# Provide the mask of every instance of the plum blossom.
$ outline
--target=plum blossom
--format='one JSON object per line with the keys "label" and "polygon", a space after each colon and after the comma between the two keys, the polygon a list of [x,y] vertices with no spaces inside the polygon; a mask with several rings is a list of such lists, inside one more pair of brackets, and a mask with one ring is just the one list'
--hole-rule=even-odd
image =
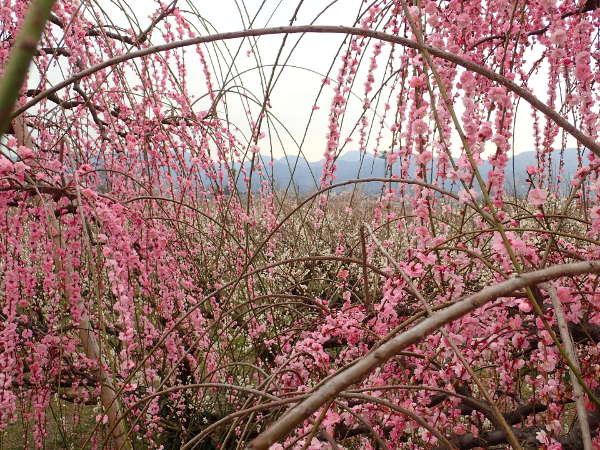
{"label": "plum blossom", "polygon": [[567,33],[565,29],[561,27],[554,30],[550,35],[550,39],[552,43],[558,46],[562,46],[563,45],[567,42],[567,37],[568,39]]}
{"label": "plum blossom", "polygon": [[530,176],[539,173],[539,168],[535,166],[527,166],[526,170],[527,172]]}
{"label": "plum blossom", "polygon": [[0,156],[0,175],[13,172],[14,170],[14,164],[9,160],[3,156]]}
{"label": "plum blossom", "polygon": [[412,125],[412,129],[415,134],[422,135],[426,134],[428,131],[428,127],[426,122],[421,119],[417,119]]}
{"label": "plum blossom", "polygon": [[22,174],[30,168],[30,167],[23,162],[21,161],[19,161],[15,163],[14,166],[15,173],[20,174]]}
{"label": "plum blossom", "polygon": [[[427,387],[482,396],[439,328],[421,332],[434,321],[445,328],[466,359],[485,376],[495,403],[505,415],[532,401],[546,406],[516,423],[514,428],[535,430],[539,446],[556,450],[563,423],[573,420],[568,369],[523,289],[503,289],[525,278],[518,273],[569,267],[569,275],[551,278],[574,335],[583,375],[593,385],[600,360],[600,348],[591,326],[600,324],[600,296],[595,275],[573,271],[600,257],[600,159],[590,151],[553,151],[566,143],[562,127],[531,108],[531,119],[523,123],[511,90],[502,84],[436,56],[436,68],[463,126],[468,147],[457,140],[452,112],[441,96],[441,88],[418,50],[352,35],[346,39],[323,84],[323,137],[310,125],[305,140],[279,133],[277,129],[303,133],[270,105],[294,108],[309,118],[313,103],[292,105],[284,95],[292,80],[283,76],[262,105],[260,76],[236,81],[218,68],[237,67],[235,57],[197,45],[140,58],[131,66],[118,64],[56,94],[62,101],[46,97],[27,115],[27,147],[15,126],[5,138],[0,164],[0,430],[23,430],[24,447],[48,447],[58,436],[46,417],[56,396],[74,400],[75,410],[92,403],[99,424],[88,444],[112,446],[106,433],[112,426],[102,382],[113,381],[126,435],[142,448],[160,448],[175,439],[172,423],[205,428],[215,403],[236,411],[303,394],[375,356],[378,362],[331,404],[322,404],[275,448],[330,448],[327,433],[343,447],[374,449],[379,438],[390,448],[419,448],[439,445],[423,425],[374,400],[413,411],[452,439],[485,436],[491,425],[460,396],[443,396]],[[514,22],[509,2],[410,2],[409,14],[425,27],[427,44],[491,69],[539,98],[597,143],[599,91],[594,30],[599,12],[579,13],[577,1],[536,0],[528,3]],[[135,31],[109,28],[103,15],[57,1],[40,48],[63,46],[68,55],[37,55],[23,92],[48,88],[57,59],[67,76],[123,53]],[[348,184],[348,190],[323,191],[315,202],[290,178],[284,187],[275,178],[281,161],[257,162],[264,141],[291,151],[323,148],[323,175],[310,189],[330,186],[350,165],[340,151],[359,150],[362,179],[385,167],[386,182]],[[197,34],[185,10],[161,11],[170,2],[148,2],[158,22],[134,48],[146,49],[153,42],[181,42]],[[368,4],[359,24],[365,30],[412,37],[400,1]],[[280,406],[255,411],[206,437],[240,447],[284,412]],[[529,210],[517,201],[508,178],[511,154],[525,143],[535,152],[527,170]],[[15,36],[30,1],[5,0],[0,16],[5,36]],[[408,337],[411,343],[393,358],[378,359],[377,348]],[[580,167],[571,179],[579,194],[568,203],[564,195],[569,157]],[[540,287],[547,320],[557,326],[545,289]],[[88,322],[102,349],[96,355],[83,326]],[[473,309],[441,324],[440,318],[466,305]],[[431,318],[412,289],[411,282],[435,311]],[[377,242],[411,278],[407,283]],[[9,57],[10,41],[0,44],[0,61]],[[535,70],[547,72],[547,83],[536,85]],[[288,159],[296,177],[304,165]],[[548,218],[540,207],[552,198]],[[485,173],[483,186],[475,176],[476,168]],[[374,231],[362,239],[361,224]],[[321,430],[309,422],[322,417]],[[549,45],[541,53],[532,42]],[[70,25],[59,34],[56,22]],[[243,45],[261,46],[262,38]],[[514,39],[496,39],[508,32]]]}
{"label": "plum blossom", "polygon": [[547,191],[542,189],[537,188],[530,190],[530,191],[528,195],[528,202],[533,205],[536,206],[542,206],[546,201],[548,196]]}
{"label": "plum blossom", "polygon": [[32,158],[35,154],[33,150],[30,148],[24,146],[20,146],[18,152],[19,156],[24,159]]}
{"label": "plum blossom", "polygon": [[488,94],[493,101],[505,107],[510,107],[510,97],[508,96],[505,88],[498,86],[491,88],[488,92]]}
{"label": "plum blossom", "polygon": [[478,195],[477,191],[473,188],[471,188],[468,190],[462,189],[459,193],[459,198],[461,202],[465,203],[469,203],[473,201],[475,199],[477,199]]}
{"label": "plum blossom", "polygon": [[600,222],[600,205],[592,208],[590,212],[590,217],[592,220],[592,225],[594,229],[594,231],[598,231],[596,228]]}

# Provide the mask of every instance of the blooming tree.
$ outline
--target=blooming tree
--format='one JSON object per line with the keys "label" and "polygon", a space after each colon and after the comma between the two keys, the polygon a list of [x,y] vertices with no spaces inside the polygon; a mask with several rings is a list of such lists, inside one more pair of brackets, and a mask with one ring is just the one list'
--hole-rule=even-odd
{"label": "blooming tree", "polygon": [[[486,448],[494,446],[559,449],[600,448],[600,144],[598,140],[598,33],[600,2],[571,0],[490,1],[378,0],[356,3],[356,21],[347,25],[295,21],[306,5],[297,2],[281,27],[257,27],[249,15],[246,29],[218,33],[204,17],[199,2],[178,0],[119,8],[127,24],[113,24],[109,1],[5,0],[0,8],[0,54],[4,75],[0,83],[0,336],[0,428],[9,446],[100,448]],[[301,37],[318,33],[323,39],[344,38],[307,116],[306,135],[316,121],[327,125],[322,137],[323,171],[315,175],[315,191],[301,192],[276,184],[269,149],[281,147],[281,134],[293,134],[277,116],[276,88]],[[356,148],[365,162],[368,155],[384,156],[387,176],[336,182],[342,150]],[[510,157],[518,150],[535,150],[535,164],[527,168],[524,193],[508,180]],[[279,46],[274,62],[261,60],[258,42],[265,35],[277,35]],[[261,83],[243,84],[240,58],[254,58]],[[568,177],[565,159],[576,158],[578,170]],[[378,195],[366,195],[359,187],[377,182]],[[306,150],[302,135],[292,137],[299,153]],[[522,148],[523,127],[534,148]]]}

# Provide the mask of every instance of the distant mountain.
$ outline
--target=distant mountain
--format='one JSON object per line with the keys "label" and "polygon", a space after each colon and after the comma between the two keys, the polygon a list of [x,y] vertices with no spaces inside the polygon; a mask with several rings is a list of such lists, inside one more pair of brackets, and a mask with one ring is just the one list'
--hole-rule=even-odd
{"label": "distant mountain", "polygon": [[[260,186],[260,181],[266,179],[273,183],[277,189],[286,189],[289,185],[292,190],[302,193],[313,191],[317,188],[322,174],[324,160],[309,162],[304,157],[295,155],[272,160],[269,156],[260,155],[260,159],[264,167],[262,177],[255,173],[252,179],[252,186]],[[348,151],[339,156],[336,162],[335,182],[374,177],[385,177],[390,176],[390,168],[385,159],[357,151]],[[517,154],[514,158],[510,158],[505,171],[507,192],[513,194],[515,185],[517,194],[522,197],[527,191],[528,187],[526,170],[528,166],[537,166],[536,152],[530,151]],[[561,191],[566,192],[568,188],[568,183],[579,167],[577,149],[565,149],[563,159],[564,165],[561,177]],[[546,156],[547,160],[551,162],[550,167],[552,178],[556,181],[561,157],[561,151],[557,150]],[[374,193],[380,191],[381,183],[373,182],[360,185],[361,192]],[[485,179],[492,167],[486,159],[480,167],[481,173]],[[444,180],[443,187],[456,192],[462,188],[448,180]],[[400,163],[396,162],[391,168],[391,173],[395,175],[399,174],[401,170]],[[240,190],[245,190],[244,180],[240,177],[237,184]],[[408,169],[409,176],[413,176],[415,172],[414,162]],[[243,167],[249,173],[250,163],[246,162]],[[351,185],[339,189],[344,190],[352,189]],[[583,165],[587,162],[584,154]],[[241,170],[238,164],[236,171]]]}

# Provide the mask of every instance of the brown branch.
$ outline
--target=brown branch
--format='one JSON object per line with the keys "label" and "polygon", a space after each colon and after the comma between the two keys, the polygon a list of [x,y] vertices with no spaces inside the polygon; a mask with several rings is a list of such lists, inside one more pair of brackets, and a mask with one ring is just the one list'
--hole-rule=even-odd
{"label": "brown branch", "polygon": [[[156,25],[174,11],[176,6],[177,0],[174,0],[169,7],[163,10],[151,23],[146,29],[142,31],[134,38],[114,32],[90,28],[86,31],[85,36],[92,37],[103,37],[105,36],[122,42],[131,45],[137,46],[146,41],[149,35]],[[52,14],[48,21],[64,29],[66,28],[64,22],[56,16]],[[64,54],[62,51],[58,53],[69,57],[70,53],[66,49]]]}
{"label": "brown branch", "polygon": [[100,118],[97,113],[97,109],[91,101],[86,94],[81,88],[79,82],[74,83],[74,89],[84,100],[83,104],[87,107],[91,115],[94,122],[98,126],[101,135],[103,139],[107,140],[105,129],[109,124]]}
{"label": "brown branch", "polygon": [[[535,402],[531,402],[518,407],[511,412],[503,414],[508,425],[515,425],[523,422],[526,418],[532,414],[536,414],[547,410],[547,405]],[[489,418],[490,412],[489,406],[481,400],[478,400],[470,396],[468,392],[460,392],[460,389],[457,389],[458,396],[461,400],[458,406],[461,410],[461,414],[468,415],[475,410],[480,412]],[[432,397],[427,407],[434,407],[440,404],[450,397],[450,393],[442,393]]]}
{"label": "brown branch", "polygon": [[43,54],[51,54],[57,56],[67,56],[65,57],[71,56],[71,52],[66,48],[64,47],[44,47],[40,49],[36,52],[36,56],[40,56]]}
{"label": "brown branch", "polygon": [[[90,98],[80,86],[79,83],[74,83],[74,90],[85,100],[64,100],[54,93],[47,96],[48,99],[59,106],[64,109],[72,109],[78,106],[82,105],[88,108],[96,125],[103,131],[110,124],[98,117],[98,112],[103,112],[107,110],[99,105],[92,103]],[[197,122],[191,118],[183,116],[171,116],[160,120],[161,124],[166,125],[179,126],[182,122],[189,126],[195,125]],[[34,97],[42,92],[40,89],[29,89],[24,94],[29,97]],[[112,110],[108,110],[110,115],[127,123],[128,121],[119,116],[118,111]],[[127,133],[117,132],[118,135],[125,137]],[[8,134],[13,134],[14,132],[11,127]]]}
{"label": "brown branch", "polygon": [[[451,438],[451,442],[461,450],[468,450],[479,447],[486,448],[507,443],[506,434],[503,430],[495,430],[482,433],[477,436],[469,433]],[[513,431],[521,443],[528,444],[534,447],[526,447],[529,448],[538,448],[540,444],[537,440],[535,436],[540,429],[540,427],[531,427],[523,429],[514,429]],[[435,450],[440,450],[445,449],[445,447],[439,446]]]}
{"label": "brown branch", "polygon": [[[71,109],[75,107],[86,103],[84,101],[72,100],[63,100],[59,98],[56,94],[50,94],[47,98],[54,103],[55,103],[64,109]],[[25,92],[25,96],[32,97],[37,95],[42,91],[39,89],[30,89]]]}
{"label": "brown branch", "polygon": [[69,191],[69,189],[65,187],[57,187],[49,185],[41,184],[43,185],[14,185],[0,188],[0,192],[11,191],[26,192],[32,195],[43,194],[49,194],[53,196],[54,201],[58,201],[60,198],[65,197],[73,201],[76,197],[75,193]]}
{"label": "brown branch", "polygon": [[360,230],[361,250],[361,255],[363,263],[363,269],[362,273],[363,279],[363,302],[368,313],[374,314],[374,310],[370,298],[370,294],[368,274],[367,249],[366,245],[365,230],[363,225]]}
{"label": "brown branch", "polygon": [[[131,45],[136,45],[136,40],[128,36],[123,35],[109,31],[101,30],[91,28],[86,31],[85,36],[92,37],[106,36],[111,38]],[[63,29],[67,28],[66,27],[62,20],[53,14],[52,13],[48,21]]]}
{"label": "brown branch", "polygon": [[[488,447],[508,443],[505,431],[496,429],[488,432],[480,433],[477,437],[470,433],[458,436],[451,436],[449,440],[461,450],[468,450],[478,447],[488,448]],[[583,440],[579,425],[573,427],[567,435],[553,437],[561,444],[563,450],[578,450],[583,449]],[[538,426],[533,426],[524,428],[513,428],[513,432],[517,435],[521,443],[529,445],[527,448],[539,448],[541,444],[536,437],[537,432],[545,428]],[[519,414],[530,414],[545,410],[546,406],[533,403],[520,408]],[[591,428],[596,432],[600,424],[600,412],[596,411],[588,413],[587,418]],[[445,449],[445,447],[439,446],[435,450],[440,450]],[[535,409],[540,406],[544,409]]]}
{"label": "brown branch", "polygon": [[514,425],[523,422],[529,415],[538,413],[543,412],[547,409],[547,405],[535,402],[533,402],[521,406],[517,408],[513,411],[511,413],[505,414],[506,420],[510,425]]}
{"label": "brown branch", "polygon": [[126,61],[160,52],[203,43],[256,36],[280,34],[315,33],[330,33],[362,36],[401,45],[409,48],[425,50],[437,57],[458,65],[477,73],[503,86],[520,97],[549,118],[557,125],[569,133],[581,144],[600,157],[600,145],[573,125],[556,111],[537,98],[533,93],[494,71],[454,54],[429,45],[421,45],[413,40],[381,32],[352,27],[338,26],[330,26],[304,25],[302,26],[288,26],[258,29],[253,29],[202,36],[155,46],[135,51],[112,58],[80,72],[41,93],[16,111],[12,117],[18,116],[48,96],[77,81],[101,70]]}
{"label": "brown branch", "polygon": [[[558,328],[566,353],[569,358],[571,363],[577,370],[581,371],[572,337],[569,331],[568,324],[561,301],[558,297],[556,290],[551,284],[547,284],[545,289],[551,299]],[[592,439],[589,424],[587,420],[587,415],[585,403],[585,396],[583,386],[575,376],[572,370],[569,370],[571,380],[573,388],[573,396],[575,401],[578,418],[578,423],[580,428],[584,450],[592,450]]]}

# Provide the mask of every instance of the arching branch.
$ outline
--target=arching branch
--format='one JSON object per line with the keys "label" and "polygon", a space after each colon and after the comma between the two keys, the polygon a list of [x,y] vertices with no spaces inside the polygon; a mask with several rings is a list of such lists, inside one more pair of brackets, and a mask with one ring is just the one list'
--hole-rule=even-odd
{"label": "arching branch", "polygon": [[329,26],[305,25],[303,26],[288,26],[246,30],[222,33],[182,40],[143,49],[114,57],[82,71],[41,93],[35,97],[15,112],[13,116],[18,116],[50,95],[74,83],[79,80],[106,68],[137,58],[165,51],[203,43],[265,35],[284,34],[313,33],[341,34],[362,36],[401,45],[409,48],[418,49],[424,48],[432,55],[463,67],[468,70],[475,72],[503,86],[529,103],[533,107],[541,112],[563,129],[572,135],[575,139],[594,153],[600,157],[600,145],[564,118],[559,113],[537,98],[533,93],[501,75],[485,67],[457,55],[429,45],[422,46],[414,40],[381,32],[360,28],[341,26]]}
{"label": "arching branch", "polygon": [[312,393],[312,395],[290,410],[264,432],[251,442],[250,449],[266,449],[272,444],[283,438],[324,404],[334,398],[343,390],[350,386],[359,382],[374,369],[382,365],[391,357],[447,324],[473,311],[483,305],[500,297],[508,296],[514,291],[550,280],[569,275],[576,275],[588,273],[600,273],[600,261],[587,262],[553,266],[533,272],[526,273],[496,285],[487,288],[460,301],[445,309],[435,313],[409,330],[401,334],[382,345],[355,364],[331,378]]}

